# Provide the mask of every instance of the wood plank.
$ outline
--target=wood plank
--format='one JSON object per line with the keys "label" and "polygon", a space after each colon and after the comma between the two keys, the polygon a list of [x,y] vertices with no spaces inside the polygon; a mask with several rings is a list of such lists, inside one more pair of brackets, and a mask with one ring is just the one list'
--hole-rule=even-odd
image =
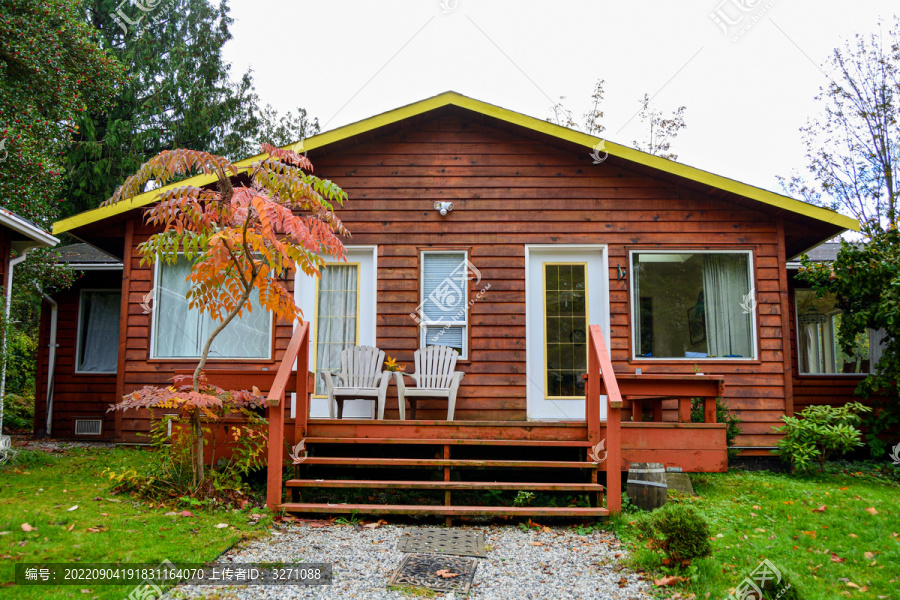
{"label": "wood plank", "polygon": [[541,468],[564,469],[595,469],[596,465],[590,462],[570,461],[540,461],[518,460],[486,460],[464,459],[422,459],[400,458],[314,457],[309,457],[303,464],[338,466],[398,467],[432,467],[483,468]]}
{"label": "wood plank", "polygon": [[[329,437],[307,437],[306,442],[307,446],[315,444],[398,444],[407,445],[411,444],[424,445],[446,445],[450,446],[459,445],[484,446],[509,446],[511,441],[504,439],[449,438],[445,439],[433,438],[417,438],[413,439],[397,438],[376,438],[354,437],[337,438]],[[590,447],[590,442],[583,440],[517,440],[514,445],[519,446],[568,447]]]}
{"label": "wood plank", "polygon": [[393,514],[417,514],[447,516],[563,516],[586,517],[608,516],[609,512],[606,508],[594,507],[509,507],[422,505],[337,504],[283,503],[276,509],[294,513],[309,513],[342,514],[358,513],[370,515]]}
{"label": "wood plank", "polygon": [[446,490],[532,490],[582,492],[603,492],[603,486],[595,483],[547,483],[525,482],[474,482],[452,481],[424,481],[394,480],[390,481],[378,480],[307,480],[291,479],[286,482],[286,487],[333,488],[391,489]]}

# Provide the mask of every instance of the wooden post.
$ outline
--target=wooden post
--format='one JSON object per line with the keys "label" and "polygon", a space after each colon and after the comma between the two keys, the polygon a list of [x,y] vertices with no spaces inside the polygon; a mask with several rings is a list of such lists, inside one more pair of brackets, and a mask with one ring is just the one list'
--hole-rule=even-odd
{"label": "wooden post", "polygon": [[605,462],[607,477],[607,507],[611,514],[621,513],[621,416],[622,398],[607,348],[602,329],[599,325],[591,325],[589,329],[588,378],[588,390],[586,412],[589,440],[593,446],[599,441],[599,430],[600,426],[599,407],[601,389],[606,392],[607,402],[606,443],[607,457]]}
{"label": "wooden post", "polygon": [[678,421],[682,423],[691,423],[691,399],[686,397],[681,397],[677,399],[678,405]]}
{"label": "wooden post", "polygon": [[[124,395],[126,367],[126,355],[128,328],[128,315],[129,299],[131,288],[131,270],[134,221],[135,217],[125,222],[125,234],[123,254],[122,290],[120,308],[119,335],[116,382],[116,403],[121,402]],[[116,442],[123,442],[123,410],[114,411],[115,421],[114,438]],[[150,320],[148,315],[146,320]]]}
{"label": "wooden post", "polygon": [[268,430],[267,494],[267,505],[270,510],[277,511],[282,499],[282,477],[284,453],[284,395],[282,391],[280,401],[275,407],[270,404],[267,408]]}
{"label": "wooden post", "polygon": [[[294,332],[280,365],[267,398],[268,438],[267,487],[267,506],[274,511],[281,505],[284,456],[285,389],[292,373],[295,359],[299,361],[298,370],[306,373],[308,369],[309,323],[302,323]],[[298,417],[295,423],[295,437],[300,430],[305,435],[308,412],[308,377],[304,376],[297,384]]]}
{"label": "wooden post", "polygon": [[[445,482],[450,482],[451,478],[451,469],[448,465],[443,468],[443,478]],[[451,492],[448,488],[445,492],[444,502],[445,506],[452,506],[452,501]],[[443,445],[443,457],[446,461],[450,459],[450,445]],[[452,526],[452,517],[448,515],[445,518],[445,525],[448,527]]]}
{"label": "wooden post", "polygon": [[781,317],[783,365],[784,371],[785,416],[794,416],[793,377],[791,351],[791,329],[788,286],[786,264],[786,253],[784,223],[782,219],[778,219],[776,223],[777,259],[779,278],[779,310]]}
{"label": "wooden post", "polygon": [[704,397],[704,423],[717,423],[716,411],[716,407],[717,399],[713,397]]}

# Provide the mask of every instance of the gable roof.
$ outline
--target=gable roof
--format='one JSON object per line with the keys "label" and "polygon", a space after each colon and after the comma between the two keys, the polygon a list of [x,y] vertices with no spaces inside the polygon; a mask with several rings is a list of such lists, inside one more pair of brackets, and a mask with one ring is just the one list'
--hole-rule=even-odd
{"label": "gable roof", "polygon": [[[751,199],[780,210],[825,222],[841,230],[858,228],[858,222],[850,217],[779,194],[743,183],[696,168],[611,142],[604,139],[464,96],[455,92],[447,92],[353,123],[304,139],[300,150],[307,151],[318,149],[447,106],[454,106],[571,143],[589,150],[596,147],[612,156],[672,175]],[[154,203],[161,191],[184,185],[202,186],[215,182],[215,176],[201,174],[139,195],[129,200],[84,212],[54,223],[54,235],[71,230]],[[239,166],[247,166],[268,155],[261,154],[233,163]],[[282,146],[286,149],[297,144]]]}
{"label": "gable roof", "polygon": [[12,232],[11,239],[11,246],[19,255],[25,250],[35,247],[53,247],[60,241],[32,221],[9,210],[0,208],[0,226]]}

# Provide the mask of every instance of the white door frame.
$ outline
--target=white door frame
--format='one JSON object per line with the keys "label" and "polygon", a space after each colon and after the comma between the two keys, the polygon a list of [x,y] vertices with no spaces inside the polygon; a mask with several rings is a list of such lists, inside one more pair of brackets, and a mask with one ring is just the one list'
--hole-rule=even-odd
{"label": "white door frame", "polygon": [[[376,346],[377,296],[377,266],[378,247],[373,245],[346,246],[348,263],[359,263],[360,267],[359,312],[357,316],[359,325],[358,341],[359,345]],[[303,311],[303,318],[310,323],[310,342],[309,346],[310,368],[315,364],[316,338],[316,327],[315,300],[316,278],[307,276],[298,270],[295,277],[294,294],[295,300]],[[375,403],[368,400],[346,400],[342,411],[345,418],[375,419]],[[326,398],[313,396],[310,403],[310,418],[330,418]],[[291,403],[291,418],[295,417],[296,397],[292,392]],[[328,260],[327,263],[342,265],[343,261]],[[295,321],[294,328],[300,324]]]}
{"label": "white door frame", "polygon": [[[599,253],[599,276],[588,277],[588,300],[592,308],[588,311],[589,325],[601,325],[607,345],[610,348],[610,330],[608,246],[604,244],[552,244],[548,245],[525,245],[526,334],[526,402],[528,419],[552,421],[569,420],[576,421],[585,419],[585,403],[584,399],[562,400],[546,400],[544,393],[544,367],[540,363],[543,359],[543,344],[537,351],[531,342],[533,336],[539,335],[543,339],[544,322],[543,305],[535,306],[529,299],[531,286],[538,286],[543,292],[543,280],[532,281],[530,275],[532,258],[582,252],[586,255]],[[601,401],[601,419],[606,419],[605,403]],[[599,298],[599,307],[593,302]]]}

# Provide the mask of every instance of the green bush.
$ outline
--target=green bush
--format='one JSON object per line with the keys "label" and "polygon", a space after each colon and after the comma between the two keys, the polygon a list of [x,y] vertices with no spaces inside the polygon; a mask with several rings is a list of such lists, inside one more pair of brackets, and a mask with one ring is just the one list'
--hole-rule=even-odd
{"label": "green bush", "polygon": [[7,368],[6,393],[27,396],[33,396],[35,392],[35,383],[38,341],[29,337],[23,332],[10,328],[9,342],[7,349]]}
{"label": "green bush", "polygon": [[664,556],[663,563],[675,567],[687,567],[693,560],[711,556],[712,548],[709,540],[710,534],[708,520],[689,506],[677,503],[668,503],[662,507],[648,514],[640,515],[634,523],[639,538],[646,541],[650,550],[660,553]]}
{"label": "green bush", "polygon": [[858,446],[862,446],[862,434],[857,427],[861,420],[861,414],[872,410],[856,401],[837,407],[826,405],[809,406],[800,413],[799,417],[781,417],[785,425],[773,429],[784,436],[778,443],[777,452],[781,459],[791,465],[792,471],[801,472],[809,472],[817,462],[821,472],[825,473],[825,463],[834,453],[843,454]]}
{"label": "green bush", "polygon": [[[716,422],[726,424],[726,443],[729,463],[739,455],[740,450],[733,448],[735,444],[737,436],[742,432],[742,428],[740,427],[741,419],[732,412],[722,398],[716,398]],[[696,423],[703,423],[705,418],[704,415],[704,402],[702,398],[691,398],[691,422]]]}
{"label": "green bush", "polygon": [[28,396],[12,394],[7,394],[5,397],[3,413],[3,431],[28,431],[33,428],[34,410],[34,400],[33,396]]}

